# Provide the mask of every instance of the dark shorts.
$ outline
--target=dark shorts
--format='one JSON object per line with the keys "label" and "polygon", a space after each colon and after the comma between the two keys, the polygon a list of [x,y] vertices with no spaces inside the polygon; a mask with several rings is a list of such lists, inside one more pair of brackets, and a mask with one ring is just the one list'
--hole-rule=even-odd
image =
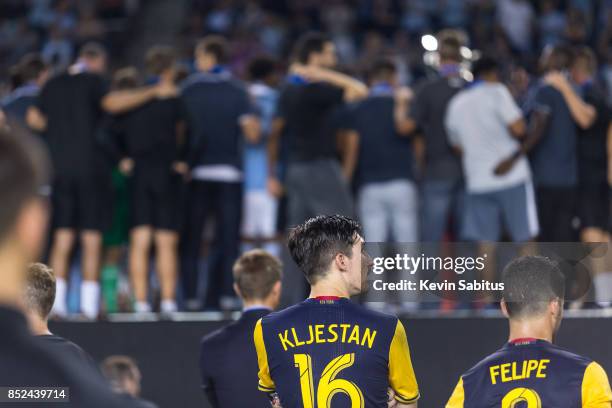
{"label": "dark shorts", "polygon": [[109,174],[108,178],[100,176],[93,177],[69,177],[57,176],[52,185],[51,199],[54,228],[67,228],[71,229],[103,231],[110,227],[112,215],[112,192]]}
{"label": "dark shorts", "polygon": [[533,188],[530,181],[519,185],[492,192],[480,193],[467,193],[465,201],[464,214],[462,225],[462,239],[470,241],[497,241],[501,239],[503,230],[507,231],[513,242],[522,242],[530,240],[536,237],[539,231],[539,225]]}
{"label": "dark shorts", "polygon": [[610,225],[609,221],[610,207],[610,190],[607,183],[599,185],[584,185],[580,186],[580,192],[578,196],[578,215],[580,219],[580,224],[581,228],[599,228],[607,231]]}
{"label": "dark shorts", "polygon": [[156,176],[152,173],[140,175],[136,173],[129,179],[130,199],[130,228],[141,226],[150,226],[156,229],[176,231],[179,227],[178,211],[180,207],[180,177],[169,172]]}

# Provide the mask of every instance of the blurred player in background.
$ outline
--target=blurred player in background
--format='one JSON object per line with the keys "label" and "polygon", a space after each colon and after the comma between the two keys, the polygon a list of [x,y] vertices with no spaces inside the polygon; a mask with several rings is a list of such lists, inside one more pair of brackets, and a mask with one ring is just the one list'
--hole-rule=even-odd
{"label": "blurred player in background", "polygon": [[241,218],[243,207],[243,180],[244,142],[255,143],[259,140],[261,128],[259,120],[254,111],[247,89],[241,81],[233,77],[225,65],[228,59],[227,41],[222,37],[213,35],[200,40],[195,48],[196,72],[183,81],[181,93],[189,118],[189,163],[191,175],[184,221],[185,228],[181,237],[181,268],[187,308],[196,310],[201,307],[197,294],[202,237],[207,218],[213,213],[215,220],[214,249],[209,252],[207,292],[205,296],[206,308],[233,308],[237,306],[232,290],[232,266],[239,253]]}
{"label": "blurred player in background", "polygon": [[569,82],[567,75],[572,59],[572,51],[566,46],[556,46],[544,50],[540,63],[543,71],[543,77],[535,89],[533,97],[528,103],[530,113],[534,111],[546,116],[544,133],[530,155],[535,185],[540,231],[539,240],[545,242],[574,242],[575,238],[572,223],[576,208],[576,188],[578,183],[577,140],[577,128],[589,128],[595,119],[596,112],[593,106],[585,103],[576,93]]}
{"label": "blurred player in background", "polygon": [[2,101],[2,107],[9,118],[15,120],[24,125],[26,124],[26,117],[28,109],[35,104],[41,88],[42,88],[49,76],[49,69],[47,65],[39,55],[35,53],[24,55],[15,67],[15,73],[18,78],[19,84],[11,93],[7,98]]}
{"label": "blurred player in background", "polygon": [[[129,268],[136,312],[151,312],[151,307],[148,298],[149,259],[151,248],[155,247],[156,268],[159,278],[161,290],[161,312],[166,313],[177,311],[175,299],[178,268],[177,250],[180,207],[181,176],[186,174],[184,129],[186,125],[186,114],[177,90],[174,95],[163,99],[152,99],[115,119],[115,130],[119,139],[116,144],[123,147],[123,157],[119,163],[119,170],[128,175],[130,232]],[[168,89],[174,87],[176,58],[171,48],[158,46],[150,49],[146,56],[147,69],[152,78],[149,82],[156,84],[163,82]]]}
{"label": "blurred player in background", "polygon": [[415,96],[411,104],[410,115],[413,125],[405,127],[405,131],[417,131],[424,147],[424,155],[422,169],[422,201],[421,240],[425,242],[440,242],[448,228],[450,218],[453,217],[455,229],[459,225],[460,209],[463,197],[463,186],[460,160],[449,144],[443,119],[450,100],[466,84],[461,75],[461,50],[462,42],[460,34],[454,30],[444,30],[437,35],[439,60],[438,75],[415,86]]}
{"label": "blurred player in background", "polygon": [[[578,201],[578,215],[580,219],[581,233],[580,238],[582,242],[600,243],[609,241],[610,215],[610,192],[609,175],[612,168],[609,164],[612,154],[612,130],[611,121],[612,113],[606,101],[605,95],[595,82],[597,63],[595,55],[591,49],[585,46],[576,49],[571,67],[571,78],[586,103],[594,107],[597,116],[591,126],[578,130],[578,168],[579,172],[578,183],[579,192]],[[612,265],[604,263],[612,258],[608,255],[604,257],[591,257],[595,295],[595,300],[600,307],[610,306],[612,290],[612,273],[609,269]],[[575,307],[581,305],[580,301],[575,303]]]}
{"label": "blurred player in background", "polygon": [[97,370],[93,359],[80,347],[74,343],[50,332],[48,325],[48,317],[54,302],[56,291],[56,282],[52,270],[47,266],[41,263],[34,263],[29,265],[26,279],[25,304],[30,328],[36,339],[40,344],[50,352],[63,358],[76,358],[80,363],[85,364]]}
{"label": "blurred player in background", "polygon": [[45,236],[48,215],[46,203],[39,195],[39,190],[45,183],[50,170],[44,149],[30,135],[10,133],[0,128],[0,194],[3,203],[0,207],[0,311],[0,364],[0,386],[17,388],[30,387],[68,387],[70,401],[61,403],[66,407],[112,408],[119,407],[130,408],[132,404],[121,404],[112,394],[100,376],[91,375],[91,370],[73,359],[62,359],[60,355],[45,348],[31,334],[23,309],[27,283],[28,264],[39,257]]}
{"label": "blurred player in background", "polygon": [[127,356],[116,355],[108,357],[101,363],[101,369],[102,373],[109,383],[113,391],[118,394],[125,403],[129,403],[132,408],[156,408],[157,406],[153,403],[140,398],[142,376],[137,364],[133,359]]}
{"label": "blurred player in background", "polygon": [[267,188],[267,169],[268,161],[266,148],[278,102],[278,92],[275,88],[280,77],[275,59],[263,56],[254,58],[248,65],[248,72],[250,81],[249,92],[259,113],[261,121],[261,139],[256,143],[248,143],[245,147],[245,154],[244,207],[242,224],[243,246],[246,251],[258,245],[276,256],[280,256],[280,245],[276,240],[277,227],[278,199]]}
{"label": "blurred player in background", "polygon": [[82,256],[81,311],[90,319],[96,318],[98,313],[99,289],[98,278],[101,248],[101,232],[106,226],[108,202],[108,183],[102,162],[103,158],[95,144],[95,132],[103,113],[102,100],[106,92],[106,84],[102,76],[106,69],[106,52],[99,45],[87,44],[80,51],[79,58],[69,71],[58,75],[48,81],[42,90],[35,108],[29,110],[27,116],[28,122],[35,130],[44,131],[43,136],[49,147],[55,170],[52,186],[53,222],[54,231],[50,253],[50,265],[56,274],[57,292],[53,313],[64,317],[67,313],[67,279],[77,231],[80,237]]}
{"label": "blurred player in background", "polygon": [[[273,405],[285,408],[311,408],[318,406],[384,408],[388,406],[415,407],[419,392],[411,361],[405,330],[398,318],[367,309],[350,301],[349,297],[358,294],[365,289],[366,277],[371,261],[365,252],[359,224],[347,217],[336,215],[311,218],[291,231],[288,244],[292,257],[311,285],[309,299],[282,311],[269,314],[258,321],[254,333],[259,366],[259,389],[269,394]],[[389,401],[389,388],[394,399]]]}
{"label": "blurred player in background", "polygon": [[397,68],[393,62],[383,59],[374,63],[369,73],[370,93],[367,98],[357,103],[349,112],[349,127],[355,131],[358,139],[358,155],[354,179],[359,186],[358,193],[358,209],[366,240],[373,242],[387,242],[392,239],[396,242],[418,242],[418,193],[414,178],[414,157],[411,141],[404,130],[411,94],[409,90],[398,88]]}
{"label": "blurred player in background", "polygon": [[505,269],[503,279],[504,284],[502,311],[509,320],[509,341],[503,348],[486,358],[462,375],[446,407],[451,408],[500,406],[504,408],[518,407],[522,403],[529,407],[582,408],[612,408],[612,393],[605,371],[598,363],[555,346],[552,342],[562,320],[565,285],[565,278],[556,263],[542,256],[528,256],[513,260]]}
{"label": "blurred player in background", "polygon": [[[281,293],[282,263],[275,257],[262,249],[255,249],[244,253],[235,263],[233,268],[234,280],[234,289],[243,302],[243,313],[239,320],[204,337],[200,346],[200,368],[202,379],[202,388],[213,408],[238,407],[265,407],[268,403],[267,397],[257,389],[257,357],[252,338],[254,327],[258,320],[268,314],[278,306]],[[240,391],[236,392],[236,385],[240,385]]]}

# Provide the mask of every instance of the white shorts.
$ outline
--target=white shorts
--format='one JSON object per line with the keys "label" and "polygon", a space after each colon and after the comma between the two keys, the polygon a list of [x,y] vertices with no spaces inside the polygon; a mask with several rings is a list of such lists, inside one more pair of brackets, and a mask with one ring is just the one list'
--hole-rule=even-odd
{"label": "white shorts", "polygon": [[242,233],[245,238],[273,238],[276,234],[278,202],[277,199],[266,191],[258,190],[256,191],[246,191],[244,197],[243,206],[243,216]]}

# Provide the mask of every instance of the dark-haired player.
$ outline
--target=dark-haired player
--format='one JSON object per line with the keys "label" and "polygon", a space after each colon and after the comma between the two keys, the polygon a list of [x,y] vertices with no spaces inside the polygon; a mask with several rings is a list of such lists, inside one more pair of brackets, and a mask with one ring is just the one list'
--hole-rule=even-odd
{"label": "dark-haired player", "polygon": [[24,55],[13,69],[16,76],[18,85],[4,101],[3,99],[2,108],[10,119],[16,120],[24,124],[26,123],[26,115],[29,108],[35,104],[37,98],[41,88],[47,80],[49,76],[49,71],[48,67],[41,57],[35,53]]}
{"label": "dark-haired player", "polygon": [[565,289],[564,277],[555,262],[540,256],[528,256],[514,260],[505,268],[503,279],[504,287],[502,310],[509,319],[510,332],[508,344],[486,358],[462,375],[448,403],[446,408],[491,407],[512,408],[517,407],[538,408],[542,407],[567,408],[611,408],[612,394],[606,373],[600,365],[590,359],[572,353],[552,344],[553,337],[561,324]]}
{"label": "dark-haired player", "polygon": [[[384,408],[388,406],[403,407],[416,407],[419,392],[411,361],[404,325],[395,317],[370,310],[349,301],[349,296],[362,292],[370,262],[369,256],[365,253],[359,224],[347,217],[335,215],[311,218],[291,231],[288,245],[293,259],[303,272],[311,286],[310,297],[303,302],[282,311],[265,316],[256,325],[254,335],[259,365],[259,389],[270,394],[273,405],[285,408],[344,407]],[[389,402],[388,392],[390,388],[396,400]]]}

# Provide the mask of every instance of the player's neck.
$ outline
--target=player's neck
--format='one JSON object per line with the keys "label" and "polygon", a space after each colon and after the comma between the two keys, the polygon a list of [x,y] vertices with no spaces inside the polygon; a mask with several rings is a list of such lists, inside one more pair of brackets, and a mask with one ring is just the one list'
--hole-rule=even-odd
{"label": "player's neck", "polygon": [[350,295],[347,289],[341,284],[331,281],[323,280],[311,286],[311,289],[309,297],[312,298],[326,296],[334,296],[339,297],[348,298]]}
{"label": "player's neck", "polygon": [[49,335],[53,334],[49,331],[47,319],[42,319],[34,312],[28,313],[28,318],[30,329],[33,335],[38,336],[45,335]]}
{"label": "player's neck", "polygon": [[538,319],[539,320],[510,320],[510,328],[509,341],[513,341],[519,339],[531,338],[536,339],[544,340],[549,342],[553,342],[553,335],[552,330],[548,329],[548,326],[546,322]]}

